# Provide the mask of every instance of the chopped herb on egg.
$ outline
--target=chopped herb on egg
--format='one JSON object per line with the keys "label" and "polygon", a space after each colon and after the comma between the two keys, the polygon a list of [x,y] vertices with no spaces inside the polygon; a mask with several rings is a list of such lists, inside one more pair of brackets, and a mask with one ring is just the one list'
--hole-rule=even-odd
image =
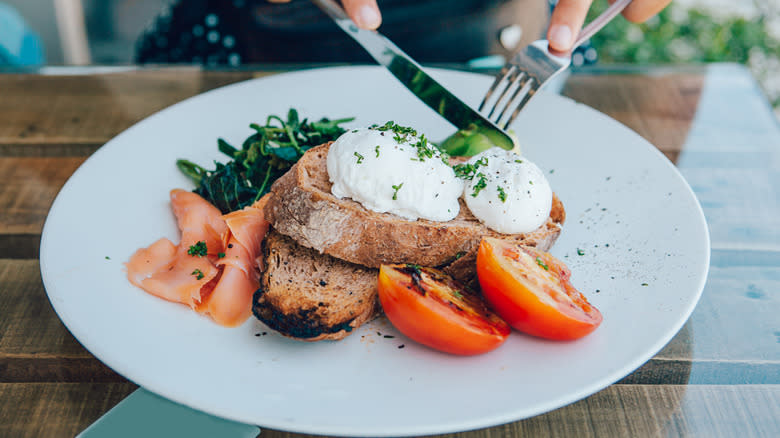
{"label": "chopped herb on egg", "polygon": [[398,192],[401,188],[403,185],[403,183],[401,183],[397,185],[393,185],[392,187],[394,190],[394,192],[392,198],[393,200],[397,200],[397,196]]}
{"label": "chopped herb on egg", "polygon": [[498,196],[501,201],[504,202],[506,201],[507,197],[505,190],[501,186],[497,186]]}
{"label": "chopped herb on egg", "polygon": [[187,252],[189,255],[202,257],[207,255],[207,246],[205,241],[198,241],[198,242],[190,246]]}
{"label": "chopped herb on egg", "polygon": [[482,157],[473,164],[467,163],[463,163],[452,166],[456,176],[462,179],[470,180],[474,178],[477,174],[477,170],[481,167],[488,165],[488,157]]}
{"label": "chopped herb on egg", "polygon": [[515,163],[518,163],[522,164],[523,162],[523,160],[517,159],[516,158]]}
{"label": "chopped herb on egg", "polygon": [[204,278],[204,276],[203,272],[199,269],[195,269],[191,274],[191,275],[195,276],[197,280]]}
{"label": "chopped herb on egg", "polygon": [[224,258],[226,254],[224,252],[220,252],[216,255],[218,255],[218,258]]}
{"label": "chopped herb on egg", "polygon": [[547,271],[549,271],[549,268],[540,257],[536,257],[536,262],[539,266],[543,268]]}
{"label": "chopped herb on egg", "polygon": [[428,146],[428,141],[423,133],[419,141],[413,145],[417,150],[417,156],[419,161],[423,161],[427,158],[433,158],[434,154],[434,150]]}
{"label": "chopped herb on egg", "polygon": [[380,154],[380,145],[376,145],[375,147],[376,157],[378,158]]}
{"label": "chopped herb on egg", "polygon": [[407,141],[409,136],[417,137],[417,131],[410,127],[406,127],[395,124],[393,121],[389,121],[381,126],[377,125],[373,125],[368,129],[374,129],[380,131],[390,131],[394,133],[394,139],[399,143]]}
{"label": "chopped herb on egg", "polygon": [[577,255],[582,256],[585,254],[585,251],[581,249],[578,248],[577,251]]}
{"label": "chopped herb on egg", "polygon": [[475,184],[473,188],[473,192],[471,195],[472,197],[476,197],[482,189],[483,190],[487,185],[487,181],[486,176],[482,173],[480,172],[474,177],[479,179],[478,180],[476,184]]}
{"label": "chopped herb on egg", "polygon": [[361,164],[364,158],[363,156],[356,151],[354,153],[355,158],[356,156],[357,158],[357,164]]}

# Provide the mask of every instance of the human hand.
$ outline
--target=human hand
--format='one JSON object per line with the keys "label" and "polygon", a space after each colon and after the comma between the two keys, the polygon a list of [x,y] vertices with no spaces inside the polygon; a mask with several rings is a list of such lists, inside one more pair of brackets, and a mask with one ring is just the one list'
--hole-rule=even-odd
{"label": "human hand", "polygon": [[[593,0],[559,0],[552,14],[547,35],[550,47],[554,50],[565,53],[573,50],[572,46],[583,25],[587,13]],[[636,23],[643,22],[659,12],[673,0],[635,0],[622,11],[623,16],[630,21]],[[610,0],[611,4],[615,0]]]}
{"label": "human hand", "polygon": [[[340,0],[347,14],[355,23],[358,27],[369,30],[376,30],[380,25],[382,20],[380,12],[378,8],[376,0]],[[272,3],[287,3],[291,0],[266,0]]]}

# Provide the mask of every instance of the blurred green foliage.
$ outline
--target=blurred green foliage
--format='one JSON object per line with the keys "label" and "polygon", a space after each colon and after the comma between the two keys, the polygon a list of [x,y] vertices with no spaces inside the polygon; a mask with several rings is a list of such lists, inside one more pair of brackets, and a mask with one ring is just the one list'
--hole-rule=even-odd
{"label": "blurred green foliage", "polygon": [[[770,35],[767,14],[751,19],[735,16],[716,17],[708,11],[696,8],[688,9],[673,2],[668,7],[645,23],[634,24],[622,19],[616,19],[594,36],[591,42],[598,52],[600,63],[658,64],[678,63],[735,62],[749,66],[759,81],[766,85],[770,75],[777,75],[777,64],[780,59],[780,40]],[[608,6],[607,0],[595,0],[588,19],[592,19]],[[780,90],[770,90],[764,87],[775,108],[780,106]]]}

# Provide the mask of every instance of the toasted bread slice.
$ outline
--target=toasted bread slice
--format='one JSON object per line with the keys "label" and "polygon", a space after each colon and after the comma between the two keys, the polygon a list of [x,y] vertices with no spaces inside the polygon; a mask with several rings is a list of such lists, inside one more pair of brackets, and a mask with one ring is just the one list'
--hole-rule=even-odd
{"label": "toasted bread slice", "polygon": [[[438,268],[466,258],[455,266],[471,268],[465,277],[473,277],[473,264],[464,263],[474,257],[481,238],[487,236],[513,240],[548,251],[557,238],[565,218],[564,208],[557,196],[553,195],[553,206],[548,220],[538,229],[529,233],[512,235],[500,234],[488,228],[473,216],[462,200],[460,214],[449,222],[439,222],[422,219],[410,221],[390,213],[376,213],[349,199],[339,199],[332,195],[326,163],[330,142],[311,149],[284,175],[275,182],[271,188],[272,196],[264,210],[266,217],[278,232],[290,237],[301,245],[349,262],[375,268],[387,263],[411,263]],[[455,275],[463,280],[465,275]]]}
{"label": "toasted bread slice", "polygon": [[271,328],[286,336],[306,341],[335,340],[345,338],[356,328],[381,314],[381,307],[378,300],[377,283],[378,270],[352,264],[298,245],[289,238],[271,230],[266,237],[264,247],[265,269],[261,279],[261,284],[253,299],[253,314]]}

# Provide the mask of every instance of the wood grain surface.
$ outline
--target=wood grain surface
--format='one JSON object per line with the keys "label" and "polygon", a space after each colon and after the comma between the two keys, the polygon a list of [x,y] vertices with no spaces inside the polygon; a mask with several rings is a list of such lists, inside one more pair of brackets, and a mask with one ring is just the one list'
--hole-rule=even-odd
{"label": "wood grain surface", "polygon": [[[713,247],[711,269],[701,301],[679,334],[649,362],[616,384],[577,403],[537,417],[492,428],[444,436],[479,438],[506,436],[634,436],[780,436],[780,263],[780,179],[780,127],[748,71],[732,65],[717,65],[706,68],[625,71],[583,70],[570,76],[562,93],[609,115],[639,133],[675,162],[700,199],[709,224]],[[178,101],[216,87],[264,75],[271,72],[205,72],[195,69],[158,69],[117,73],[52,76],[29,74],[0,74],[0,336],[0,436],[74,436],[137,388],[94,358],[62,325],[48,301],[40,277],[38,258],[41,230],[51,204],[65,181],[91,153],[135,122]],[[266,429],[261,436],[274,437],[304,436]]]}

